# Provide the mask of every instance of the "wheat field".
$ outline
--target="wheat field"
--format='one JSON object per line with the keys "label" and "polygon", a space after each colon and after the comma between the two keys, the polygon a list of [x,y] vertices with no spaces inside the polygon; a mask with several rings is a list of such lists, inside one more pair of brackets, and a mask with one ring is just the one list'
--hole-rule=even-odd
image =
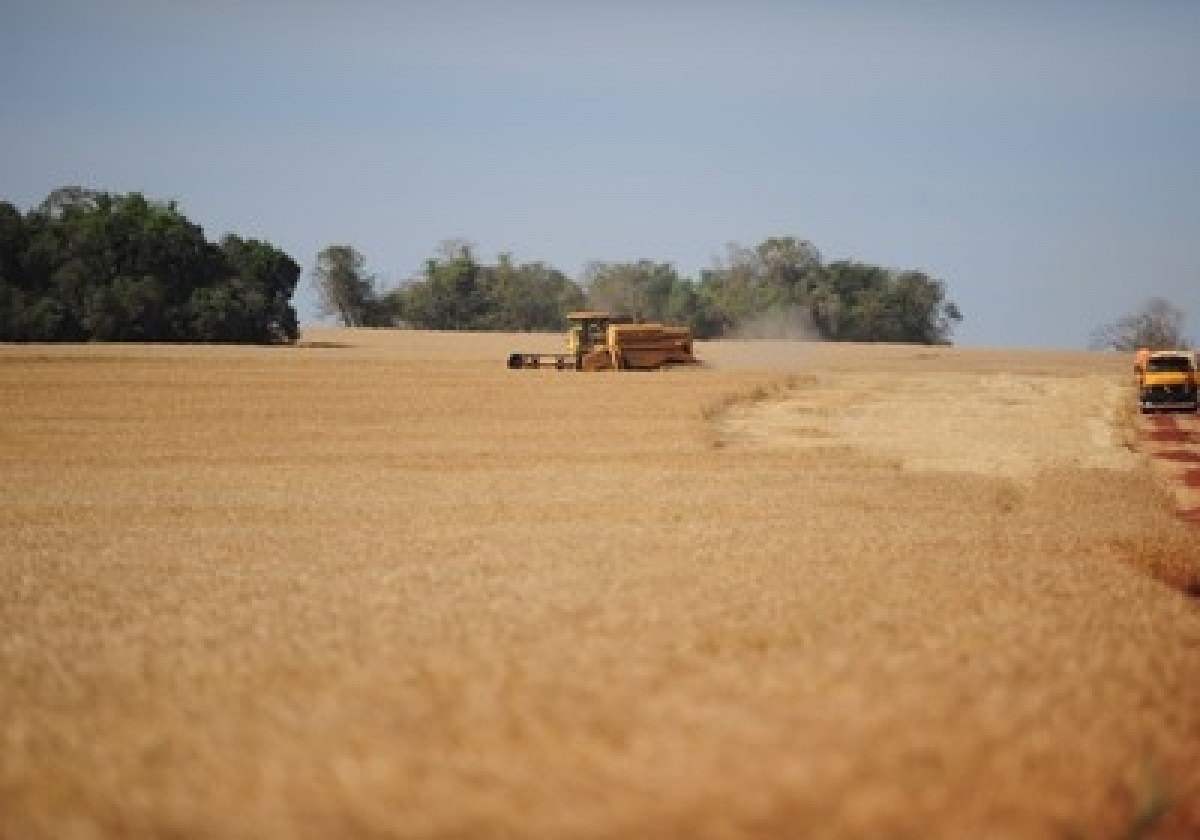
{"label": "wheat field", "polygon": [[0,838],[348,838],[1096,838],[1200,836],[1200,629],[1198,532],[1173,515],[1170,491],[1138,450],[1127,359],[1109,355],[767,342],[701,342],[706,368],[643,374],[583,374],[503,369],[509,350],[553,351],[558,337],[310,330],[297,348],[6,346],[0,358]]}

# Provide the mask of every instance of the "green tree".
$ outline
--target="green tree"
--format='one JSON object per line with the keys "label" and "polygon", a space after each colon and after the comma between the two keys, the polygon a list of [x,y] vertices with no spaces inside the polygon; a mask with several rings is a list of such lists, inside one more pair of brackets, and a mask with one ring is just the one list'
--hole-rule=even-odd
{"label": "green tree", "polygon": [[255,342],[290,340],[296,336],[296,319],[290,301],[300,269],[290,258],[265,243],[228,237],[220,247],[206,241],[201,228],[188,220],[174,203],[149,202],[141,194],[115,195],[77,187],[57,189],[36,209],[22,217],[11,205],[0,205],[0,340],[224,341]]}
{"label": "green tree", "polygon": [[820,279],[810,295],[815,323],[826,338],[833,340],[935,344],[947,343],[954,326],[962,317],[956,305],[945,300],[944,283],[918,271],[894,271],[879,266],[851,261],[837,261],[826,266]]}
{"label": "green tree", "polygon": [[850,341],[880,341],[939,344],[948,342],[954,326],[962,317],[956,305],[946,300],[944,283],[918,271],[899,271],[849,260],[824,264],[812,243],[791,237],[769,238],[753,249],[730,245],[726,259],[702,274],[699,290],[709,315],[721,333],[766,337],[798,336]]}
{"label": "green tree", "polygon": [[28,232],[23,218],[19,210],[9,202],[0,202],[0,287],[24,288],[26,280],[22,265],[23,255],[28,246]]}
{"label": "green tree", "polygon": [[[613,263],[596,261],[589,263],[584,270],[583,285],[586,291],[587,305],[591,308],[608,312],[616,316],[642,320],[653,320],[656,314],[651,287],[658,266],[649,260],[635,262]],[[670,270],[669,264],[665,269]]]}
{"label": "green tree", "polygon": [[705,301],[691,281],[679,275],[673,265],[645,260],[620,263],[592,262],[585,268],[584,280],[588,305],[593,308],[609,312],[620,317],[687,325],[698,335],[707,337],[715,332],[717,326],[705,306]]}
{"label": "green tree", "polygon": [[54,218],[58,218],[65,214],[75,212],[87,212],[96,208],[99,203],[110,198],[107,194],[96,190],[79,186],[64,186],[54,189],[42,202],[37,209],[40,214]]}
{"label": "green tree", "polygon": [[290,256],[266,242],[254,239],[243,239],[230,233],[221,240],[220,247],[233,276],[244,288],[243,297],[251,301],[261,301],[251,321],[254,334],[263,335],[274,341],[294,341],[298,336],[298,318],[290,302],[301,274],[301,268]]}
{"label": "green tree", "polygon": [[484,268],[475,259],[470,244],[452,240],[441,246],[439,256],[426,261],[422,277],[397,290],[391,307],[402,321],[411,327],[440,330],[460,330],[483,329],[484,325],[494,320],[493,302],[488,298]]}
{"label": "green tree", "polygon": [[578,286],[558,270],[541,262],[516,264],[509,253],[501,253],[495,266],[485,266],[483,270],[483,295],[489,302],[483,309],[485,315],[475,327],[481,329],[515,331],[546,331],[562,329],[565,324],[565,313],[583,306],[583,296]]}
{"label": "green tree", "polygon": [[744,325],[761,320],[765,314],[808,312],[812,292],[821,278],[821,260],[819,252],[810,242],[792,237],[778,237],[765,240],[753,249],[734,244],[728,245],[725,259],[716,261],[713,268],[701,273],[700,293],[722,333],[735,332]]}
{"label": "green tree", "polygon": [[381,326],[384,308],[375,288],[375,277],[365,272],[365,260],[357,250],[348,245],[330,245],[318,254],[314,276],[318,297],[320,314],[324,316],[336,316],[345,327]]}
{"label": "green tree", "polygon": [[239,278],[229,282],[217,285],[197,288],[192,294],[188,305],[189,327],[196,340],[208,342],[237,343],[254,341],[254,336],[264,334],[264,314],[269,312],[268,300],[260,288]]}
{"label": "green tree", "polygon": [[583,306],[583,295],[578,285],[554,268],[542,262],[518,263],[507,253],[500,254],[495,265],[484,265],[475,258],[472,246],[463,240],[450,240],[439,245],[437,256],[426,261],[422,274],[388,294],[385,302],[398,323],[414,328],[449,330],[489,330],[526,331],[559,330],[565,326],[565,313]]}
{"label": "green tree", "polygon": [[91,340],[135,342],[156,340],[164,334],[163,287],[153,275],[139,278],[120,276],[108,283],[90,286],[84,297],[80,323]]}

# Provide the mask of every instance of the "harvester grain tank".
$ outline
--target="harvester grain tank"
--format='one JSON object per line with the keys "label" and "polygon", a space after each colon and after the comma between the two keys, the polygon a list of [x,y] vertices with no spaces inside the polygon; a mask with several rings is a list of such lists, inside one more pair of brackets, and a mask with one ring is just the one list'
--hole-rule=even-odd
{"label": "harvester grain tank", "polygon": [[508,356],[507,366],[511,369],[553,368],[559,370],[591,371],[612,370],[656,370],[677,365],[690,365],[699,363],[693,354],[693,338],[690,328],[652,323],[631,323],[601,311],[580,311],[567,314],[569,324],[567,352],[556,354],[514,352]]}
{"label": "harvester grain tank", "polygon": [[1198,411],[1198,378],[1196,358],[1192,351],[1178,350],[1165,350],[1149,351],[1139,350],[1135,364],[1138,378],[1139,404],[1142,413],[1149,413],[1156,410],[1169,411]]}

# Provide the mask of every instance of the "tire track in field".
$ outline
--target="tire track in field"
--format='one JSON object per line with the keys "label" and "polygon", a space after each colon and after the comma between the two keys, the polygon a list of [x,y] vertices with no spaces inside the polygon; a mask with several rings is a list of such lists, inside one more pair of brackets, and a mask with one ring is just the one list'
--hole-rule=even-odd
{"label": "tire track in field", "polygon": [[1200,527],[1200,417],[1194,414],[1159,414],[1139,417],[1137,426],[1142,448],[1151,458],[1156,468],[1168,481],[1174,496],[1179,517],[1190,524]]}

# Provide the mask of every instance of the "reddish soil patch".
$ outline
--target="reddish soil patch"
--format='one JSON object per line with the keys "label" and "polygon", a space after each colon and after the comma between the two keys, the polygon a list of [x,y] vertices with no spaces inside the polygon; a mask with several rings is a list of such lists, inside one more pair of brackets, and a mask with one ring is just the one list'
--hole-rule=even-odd
{"label": "reddish soil patch", "polygon": [[1188,432],[1177,428],[1161,428],[1158,430],[1150,432],[1148,436],[1151,441],[1160,442],[1174,442],[1178,443],[1190,441],[1191,437]]}
{"label": "reddish soil patch", "polygon": [[1156,453],[1154,457],[1164,460],[1185,463],[1200,463],[1200,452],[1196,452],[1184,450],[1169,450],[1162,452]]}
{"label": "reddish soil patch", "polygon": [[[1157,460],[1185,465],[1181,475],[1173,470],[1172,480],[1177,486],[1191,490],[1200,489],[1200,465],[1200,452],[1200,437],[1189,421],[1180,422],[1176,414],[1149,415],[1141,427],[1142,437],[1148,442],[1181,444],[1180,446],[1156,452],[1152,446],[1147,453]],[[1177,510],[1177,514],[1183,521],[1200,528],[1200,506]]]}
{"label": "reddish soil patch", "polygon": [[1145,436],[1151,441],[1157,442],[1196,443],[1197,439],[1195,432],[1189,429],[1181,428],[1177,420],[1177,415],[1169,414],[1153,415],[1148,418],[1152,429]]}

